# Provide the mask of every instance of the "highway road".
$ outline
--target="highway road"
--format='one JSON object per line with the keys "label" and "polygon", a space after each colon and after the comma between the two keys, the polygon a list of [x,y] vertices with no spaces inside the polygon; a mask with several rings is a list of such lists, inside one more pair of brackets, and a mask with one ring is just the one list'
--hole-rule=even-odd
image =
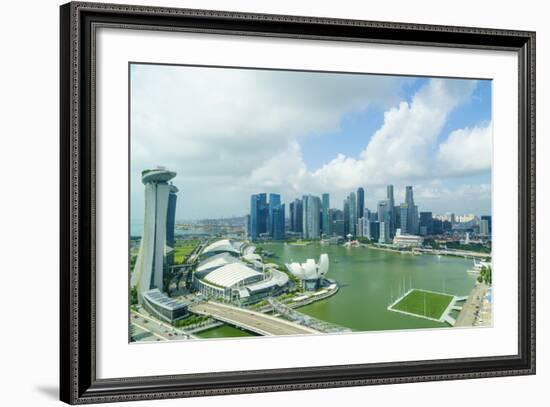
{"label": "highway road", "polygon": [[[170,325],[157,320],[143,313],[134,311],[132,309],[130,317],[131,323],[135,329],[135,337],[143,336],[143,340],[153,340],[162,341],[173,340],[192,339],[196,339],[196,337]],[[150,336],[144,335],[146,332]]]}

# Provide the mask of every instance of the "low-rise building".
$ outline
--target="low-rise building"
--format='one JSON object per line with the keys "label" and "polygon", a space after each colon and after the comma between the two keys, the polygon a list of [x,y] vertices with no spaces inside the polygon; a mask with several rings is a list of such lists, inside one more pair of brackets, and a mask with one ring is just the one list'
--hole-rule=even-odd
{"label": "low-rise building", "polygon": [[418,247],[422,246],[423,242],[423,238],[421,236],[405,234],[398,234],[394,237],[393,242],[393,244],[398,246],[407,247]]}
{"label": "low-rise building", "polygon": [[196,290],[206,296],[239,304],[250,304],[261,300],[269,296],[278,295],[286,289],[289,279],[288,275],[270,266],[263,263],[260,255],[254,253],[254,246],[246,246],[239,242],[225,239],[213,243],[206,247],[201,254],[204,259],[197,267],[193,275],[193,285]]}
{"label": "low-rise building", "polygon": [[142,305],[145,310],[159,319],[166,322],[171,323],[180,319],[185,318],[188,314],[188,303],[178,299],[174,299],[161,292],[158,288],[143,292],[142,297],[143,298]]}

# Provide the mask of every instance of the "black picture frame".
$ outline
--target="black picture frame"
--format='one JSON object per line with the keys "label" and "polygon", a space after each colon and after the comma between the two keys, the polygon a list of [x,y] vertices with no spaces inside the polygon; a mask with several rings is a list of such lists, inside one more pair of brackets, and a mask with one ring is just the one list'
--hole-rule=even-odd
{"label": "black picture frame", "polygon": [[[320,388],[535,374],[535,33],[522,31],[291,16],[238,13],[232,12],[73,2],[60,6],[60,219],[60,399],[71,404],[92,403]],[[519,301],[518,354],[507,356],[330,366],[180,375],[103,379],[96,378],[95,307],[96,302],[95,279],[95,186],[95,101],[94,38],[96,27],[111,26],[145,30],[165,30],[340,41],[514,51],[519,57],[519,163],[518,174],[519,232],[518,295]]]}

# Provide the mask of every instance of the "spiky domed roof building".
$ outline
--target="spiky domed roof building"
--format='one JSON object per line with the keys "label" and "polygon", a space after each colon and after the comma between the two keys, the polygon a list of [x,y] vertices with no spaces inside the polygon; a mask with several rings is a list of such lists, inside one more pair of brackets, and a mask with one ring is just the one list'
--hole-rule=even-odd
{"label": "spiky domed roof building", "polygon": [[216,298],[222,298],[229,301],[241,304],[251,304],[273,295],[278,295],[286,289],[289,278],[286,273],[264,266],[261,256],[254,253],[255,246],[247,246],[244,242],[227,239],[221,239],[211,243],[203,249],[200,254],[201,261],[197,266],[193,275],[193,283],[196,290],[209,297]]}

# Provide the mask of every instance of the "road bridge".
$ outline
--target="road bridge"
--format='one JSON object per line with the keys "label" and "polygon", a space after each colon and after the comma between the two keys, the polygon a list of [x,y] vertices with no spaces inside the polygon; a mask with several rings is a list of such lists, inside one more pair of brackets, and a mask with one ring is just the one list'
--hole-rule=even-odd
{"label": "road bridge", "polygon": [[215,319],[244,329],[258,334],[264,336],[293,335],[317,334],[322,332],[302,325],[248,309],[240,308],[233,306],[209,301],[189,306],[189,310],[194,313],[203,315],[207,315]]}
{"label": "road bridge", "polygon": [[306,326],[325,333],[351,332],[351,329],[347,328],[311,317],[311,316],[301,313],[290,307],[272,298],[268,298],[268,301],[275,311],[284,316],[287,320],[294,321],[302,326]]}

